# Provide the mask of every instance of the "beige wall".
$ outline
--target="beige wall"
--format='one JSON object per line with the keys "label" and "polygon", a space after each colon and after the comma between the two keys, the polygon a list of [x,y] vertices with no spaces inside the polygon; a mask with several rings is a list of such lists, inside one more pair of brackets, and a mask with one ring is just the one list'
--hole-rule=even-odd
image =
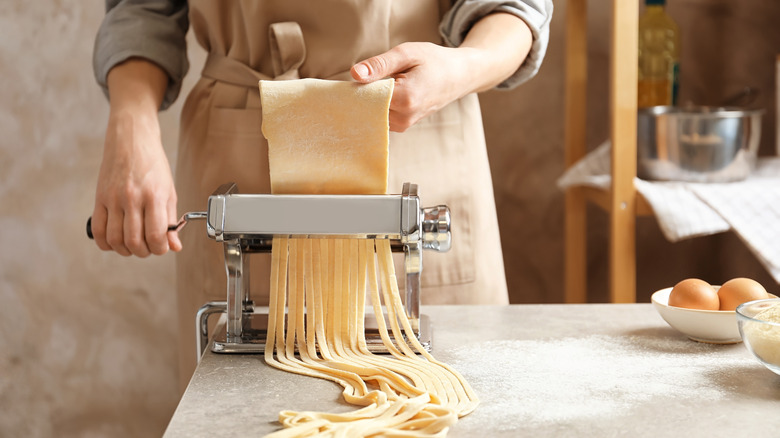
{"label": "beige wall", "polygon": [[[91,214],[108,106],[91,73],[92,42],[103,13],[102,3],[71,0],[42,4],[20,0],[1,3],[0,10],[0,70],[0,220],[0,404],[0,436],[159,436],[177,402],[173,276],[173,256],[145,259],[125,258],[100,251],[85,235],[85,219]],[[179,104],[163,117],[164,143],[171,154],[175,150]]]}
{"label": "beige wall", "polygon": [[[90,69],[92,41],[103,12],[100,3],[69,0],[46,3],[12,0],[0,5],[0,78],[0,262],[0,436],[153,436],[161,434],[176,403],[173,258],[127,259],[100,251],[84,237],[84,222],[91,212],[107,109],[106,102],[94,83]],[[515,91],[484,94],[483,100],[509,284],[514,302],[556,302],[562,298],[562,195],[553,185],[562,169],[562,29],[564,5],[558,1],[550,52],[539,77]],[[706,103],[717,100],[744,84],[761,88],[761,106],[774,105],[773,63],[780,46],[776,17],[780,16],[780,6],[773,0],[670,0],[672,12],[683,25],[683,96]],[[672,245],[664,242],[652,219],[640,221],[640,301],[651,291],[691,274],[716,282],[733,275],[750,275],[767,282],[769,278],[731,234]],[[591,25],[589,145],[596,146],[606,135],[605,107],[608,7],[591,0]],[[591,212],[590,285],[595,300],[605,300],[605,216],[595,209]],[[180,102],[162,117],[164,142],[173,162]],[[769,151],[774,143],[773,111],[764,118],[767,125],[762,151]],[[203,55],[193,52],[193,65],[198,66]]]}

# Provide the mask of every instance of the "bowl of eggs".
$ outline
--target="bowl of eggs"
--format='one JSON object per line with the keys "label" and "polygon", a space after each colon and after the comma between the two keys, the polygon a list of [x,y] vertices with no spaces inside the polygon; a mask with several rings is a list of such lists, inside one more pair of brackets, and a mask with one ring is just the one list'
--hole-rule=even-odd
{"label": "bowl of eggs", "polygon": [[736,312],[739,330],[746,348],[766,367],[780,376],[780,299],[775,298],[746,302],[737,307]]}
{"label": "bowl of eggs", "polygon": [[760,283],[748,278],[736,278],[728,281],[720,286],[713,286],[703,280],[691,278],[679,282],[675,286],[656,291],[651,298],[653,305],[663,319],[672,327],[695,341],[709,343],[722,344],[737,343],[742,341],[736,317],[736,309],[740,304],[750,301],[777,297],[768,293]]}

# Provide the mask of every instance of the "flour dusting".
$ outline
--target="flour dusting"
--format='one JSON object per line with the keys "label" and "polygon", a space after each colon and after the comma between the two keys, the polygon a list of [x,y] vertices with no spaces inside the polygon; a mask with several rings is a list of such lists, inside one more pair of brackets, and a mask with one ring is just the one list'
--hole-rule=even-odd
{"label": "flour dusting", "polygon": [[480,396],[479,417],[499,422],[490,426],[495,430],[511,430],[522,424],[566,423],[579,420],[608,417],[631,411],[630,407],[657,397],[676,402],[719,399],[725,396],[723,389],[713,385],[712,376],[745,364],[743,360],[718,354],[721,347],[676,339],[657,339],[635,336],[619,337],[595,336],[546,340],[507,340],[486,342],[479,346],[466,346],[454,349],[450,363],[464,375]]}

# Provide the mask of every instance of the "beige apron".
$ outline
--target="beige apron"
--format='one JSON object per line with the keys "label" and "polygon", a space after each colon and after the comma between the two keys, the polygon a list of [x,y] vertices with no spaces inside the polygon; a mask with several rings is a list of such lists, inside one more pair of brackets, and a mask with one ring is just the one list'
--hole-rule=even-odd
{"label": "beige apron", "polygon": [[[205,211],[208,197],[223,182],[236,182],[241,193],[268,193],[270,188],[266,140],[262,133],[258,79],[290,79],[302,77],[349,80],[349,68],[355,63],[407,41],[441,42],[437,27],[444,11],[437,0],[372,1],[362,2],[335,0],[313,2],[297,0],[278,2],[250,0],[220,1],[190,0],[190,20],[198,42],[210,53],[200,80],[192,90],[182,111],[180,142],[176,172],[179,211]],[[417,183],[423,205],[448,204],[452,214],[452,250],[443,254],[425,251],[421,296],[424,304],[504,304],[508,301],[492,186],[477,95],[470,95],[419,122],[403,134],[390,133],[390,193],[400,193],[403,181]],[[207,238],[204,225],[197,222],[180,231],[184,249],[177,257],[177,282],[179,321],[180,382],[184,389],[195,366],[195,313],[206,301],[226,299],[226,278],[221,244]],[[257,305],[267,304],[269,258],[267,254],[251,254],[251,295]]]}

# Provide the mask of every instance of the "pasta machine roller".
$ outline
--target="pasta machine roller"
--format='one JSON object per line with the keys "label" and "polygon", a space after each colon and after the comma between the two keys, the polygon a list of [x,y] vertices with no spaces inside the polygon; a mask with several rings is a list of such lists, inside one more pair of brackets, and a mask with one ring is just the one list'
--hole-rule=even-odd
{"label": "pasta machine roller", "polygon": [[[202,355],[209,336],[208,316],[215,313],[227,314],[223,332],[216,333],[211,346],[212,351],[223,353],[258,353],[264,351],[268,309],[253,305],[249,288],[248,256],[252,253],[270,251],[273,236],[316,238],[332,237],[389,239],[394,252],[404,251],[405,309],[417,337],[428,350],[431,346],[431,333],[430,322],[426,315],[420,315],[420,278],[422,270],[422,250],[448,251],[451,243],[449,210],[445,205],[422,209],[415,184],[404,183],[401,195],[283,195],[239,194],[237,186],[232,182],[219,187],[208,199],[208,211],[204,213],[189,213],[173,228],[179,229],[190,219],[206,219],[208,236],[224,245],[225,266],[227,273],[227,300],[206,303],[198,312],[196,319],[198,358]],[[374,315],[366,315],[366,340],[370,351],[382,352],[386,350],[380,337]]]}

